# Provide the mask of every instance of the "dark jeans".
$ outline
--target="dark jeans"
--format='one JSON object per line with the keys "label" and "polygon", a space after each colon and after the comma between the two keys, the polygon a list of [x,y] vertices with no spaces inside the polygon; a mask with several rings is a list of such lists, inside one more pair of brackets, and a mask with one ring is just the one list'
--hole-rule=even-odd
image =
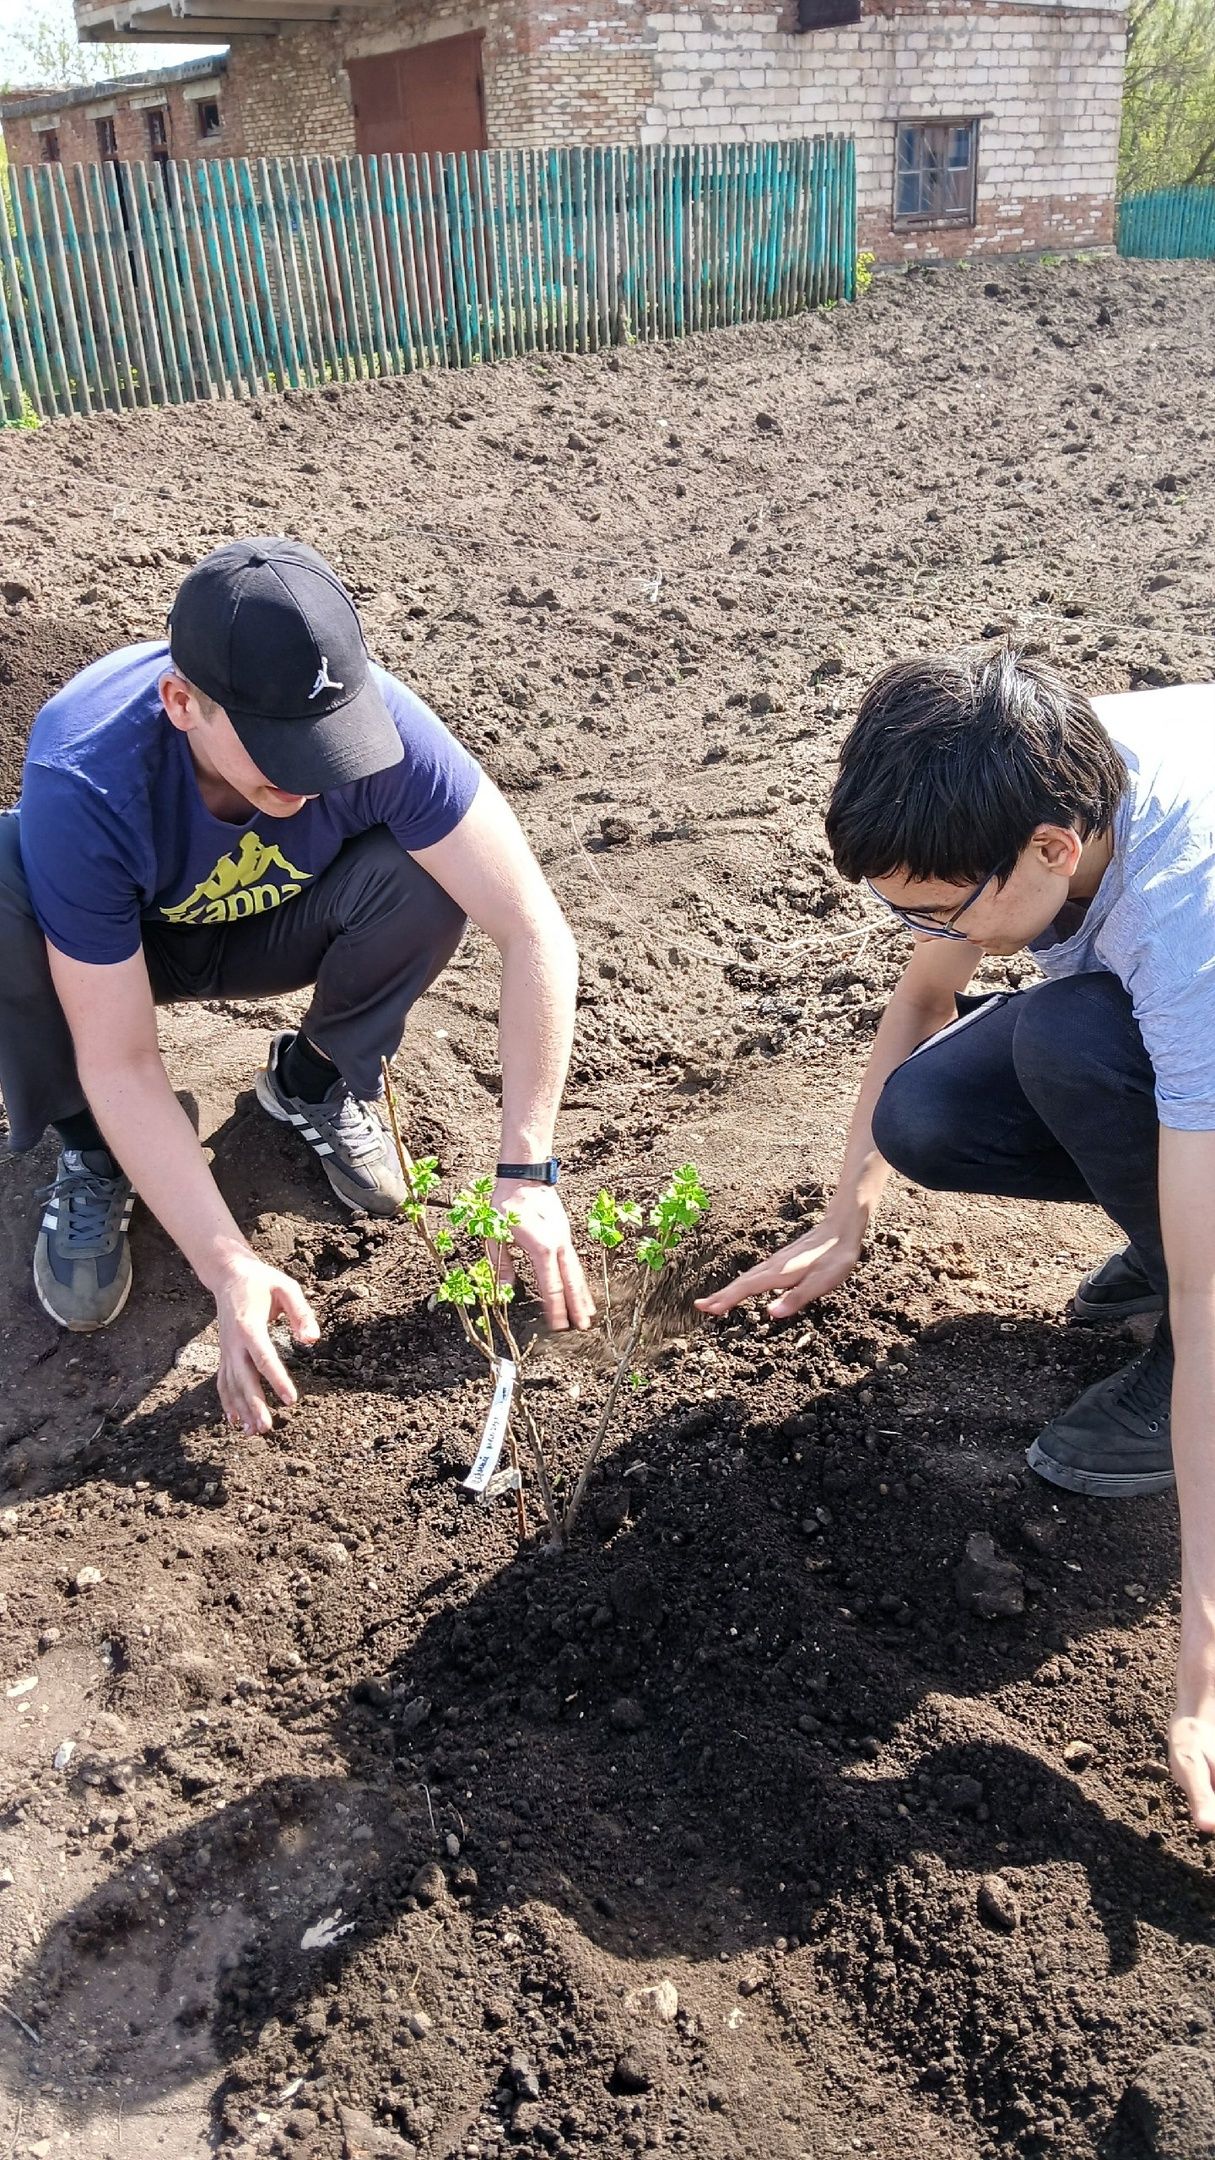
{"label": "dark jeans", "polygon": [[[144,923],[143,948],[155,1003],[268,997],[313,986],[313,998],[302,1027],[358,1097],[373,1100],[381,1090],[380,1059],[396,1054],[409,1010],[452,957],[466,924],[460,908],[382,826],[347,843],[329,868],[304,885],[298,897],[247,920],[215,927]],[[35,1147],[48,1124],[85,1109],[69,1031],[51,981],[45,941],[32,912],[20,854],[18,817],[0,813],[0,1083],[15,1151]]]}
{"label": "dark jeans", "polygon": [[897,1170],[927,1188],[1039,1200],[1092,1201],[1104,1209],[1134,1247],[1154,1287],[1167,1297],[1167,1278],[1160,1226],[1157,1175],[1159,1131],[1152,1068],[1125,987],[1108,972],[1092,972],[1055,980],[989,1001],[959,999],[959,1005],[976,1013],[924,1045],[892,1073],[877,1104],[872,1128],[879,1151]]}

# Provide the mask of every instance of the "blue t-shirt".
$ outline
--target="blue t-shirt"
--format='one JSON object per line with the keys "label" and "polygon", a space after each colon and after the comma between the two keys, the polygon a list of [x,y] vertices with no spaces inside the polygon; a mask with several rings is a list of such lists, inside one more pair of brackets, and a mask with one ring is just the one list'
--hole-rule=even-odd
{"label": "blue t-shirt", "polygon": [[287,903],[334,860],[346,840],[383,824],[407,851],[424,849],[447,837],[465,816],[480,783],[480,768],[423,701],[378,667],[371,671],[405,745],[403,761],[381,773],[323,794],[286,819],[255,811],[245,823],[214,817],[202,800],[186,736],[168,721],[157,686],[172,664],[166,643],[127,647],[98,661],[68,682],[39,712],[30,735],[18,808],[22,858],[34,913],[50,944],[68,957],[91,964],[119,964],[139,951],[143,921],[186,926],[224,926]]}

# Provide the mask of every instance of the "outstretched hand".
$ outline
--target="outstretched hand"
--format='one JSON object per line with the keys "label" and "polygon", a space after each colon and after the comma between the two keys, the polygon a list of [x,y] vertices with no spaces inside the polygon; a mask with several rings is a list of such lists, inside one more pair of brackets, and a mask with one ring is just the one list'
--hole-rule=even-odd
{"label": "outstretched hand", "polygon": [[220,1349],[218,1384],[221,1406],[228,1421],[248,1434],[269,1432],[273,1415],[265,1397],[264,1381],[281,1403],[289,1407],[297,1401],[297,1391],[270,1337],[270,1327],[276,1319],[285,1319],[296,1342],[309,1346],[317,1341],[321,1329],[310,1305],[294,1279],[249,1253],[232,1260],[216,1294]]}
{"label": "outstretched hand", "polygon": [[768,1309],[769,1317],[777,1320],[791,1317],[813,1301],[834,1291],[848,1278],[859,1261],[862,1238],[860,1226],[835,1224],[829,1210],[816,1226],[766,1260],[744,1272],[718,1290],[696,1300],[697,1310],[722,1318],[747,1298],[776,1293]]}

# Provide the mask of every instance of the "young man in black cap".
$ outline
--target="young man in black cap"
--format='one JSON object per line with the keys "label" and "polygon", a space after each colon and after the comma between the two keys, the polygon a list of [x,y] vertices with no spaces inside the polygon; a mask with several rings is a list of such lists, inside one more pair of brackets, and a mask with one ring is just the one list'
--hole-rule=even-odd
{"label": "young man in black cap", "polygon": [[405,1198],[398,1162],[377,1111],[381,1058],[395,1054],[409,1009],[452,956],[469,916],[497,942],[503,961],[500,1019],[504,1111],[495,1203],[519,1214],[516,1242],[531,1261],[549,1325],[586,1327],[593,1307],[555,1186],[554,1129],[572,1037],[578,959],[571,934],[510,809],[479,767],[414,693],[370,663],[354,604],[328,563],[302,543],[271,539],[234,542],[211,553],[184,579],[169,617],[169,641],[122,649],[87,668],[44,706],[31,731],[18,810],[0,817],[0,1080],[14,1149],[30,1149],[52,1123],[64,1144],[37,1240],[34,1281],[42,1306],[64,1326],[84,1332],[115,1320],[131,1288],[127,1230],[136,1190],[217,1300],[222,1407],[246,1431],[269,1429],[263,1380],[286,1403],[295,1392],[268,1333],[281,1315],[301,1342],[316,1339],[317,1322],[296,1283],[255,1256],[224,1203],[158,1054],[155,1005],[193,998],[247,998],[313,987],[300,1031],[276,1036],[255,1090],[264,1110],[296,1129],[347,1206],[392,1216]]}

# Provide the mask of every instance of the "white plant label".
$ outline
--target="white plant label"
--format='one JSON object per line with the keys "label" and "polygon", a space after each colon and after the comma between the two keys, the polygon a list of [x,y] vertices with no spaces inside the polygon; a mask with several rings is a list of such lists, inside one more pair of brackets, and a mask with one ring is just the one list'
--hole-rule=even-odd
{"label": "white plant label", "polygon": [[516,1376],[516,1367],[513,1360],[504,1358],[497,1361],[495,1389],[479,1447],[473,1464],[463,1484],[464,1489],[478,1495],[482,1494],[495,1471],[506,1434]]}

